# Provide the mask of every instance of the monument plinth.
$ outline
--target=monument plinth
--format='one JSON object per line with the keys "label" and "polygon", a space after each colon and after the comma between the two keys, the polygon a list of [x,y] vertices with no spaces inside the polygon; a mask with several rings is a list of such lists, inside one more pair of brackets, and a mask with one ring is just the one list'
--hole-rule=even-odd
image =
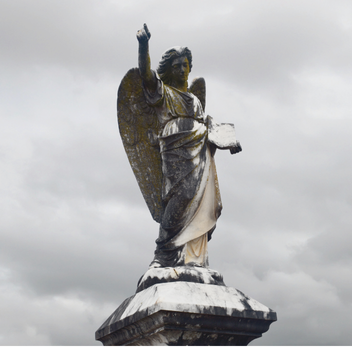
{"label": "monument plinth", "polygon": [[138,282],[136,294],[125,300],[96,332],[96,339],[107,345],[245,345],[268,330],[271,323],[276,320],[276,313],[234,288],[226,287],[221,274],[209,268],[208,255],[208,243],[211,239],[222,210],[221,198],[214,157],[217,150],[229,150],[232,155],[241,152],[242,148],[235,136],[235,126],[231,123],[219,123],[205,113],[206,87],[204,78],[195,78],[188,87],[188,77],[193,65],[192,52],[186,47],[172,47],[164,53],[156,71],[152,70],[149,52],[149,40],[151,35],[146,24],[136,33],[139,44],[138,67],[130,69],[123,79],[118,90],[117,115],[122,142],[143,196],[153,218],[160,226],[153,259],[148,269]]}
{"label": "monument plinth", "polygon": [[105,345],[246,345],[254,339],[262,336],[269,328],[270,324],[276,320],[276,313],[255,300],[248,297],[238,290],[229,287],[209,284],[186,282],[170,282],[156,284],[144,290],[125,300],[119,307],[96,332],[96,339],[100,341]]}

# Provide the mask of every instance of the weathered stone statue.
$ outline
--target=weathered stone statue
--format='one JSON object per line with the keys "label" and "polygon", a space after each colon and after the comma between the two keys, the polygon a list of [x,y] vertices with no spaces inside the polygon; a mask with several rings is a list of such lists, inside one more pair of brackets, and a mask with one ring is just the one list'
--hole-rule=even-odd
{"label": "weathered stone statue", "polygon": [[205,82],[203,78],[195,78],[188,89],[188,76],[192,68],[192,55],[188,47],[173,47],[164,53],[156,71],[151,70],[149,51],[150,32],[145,24],[137,34],[139,45],[139,68],[130,69],[122,81],[118,93],[118,121],[123,144],[143,195],[153,217],[160,225],[155,254],[149,268],[139,281],[136,294],[125,300],[96,333],[96,338],[107,345],[245,345],[265,332],[276,318],[275,312],[233,288],[226,287],[221,274],[208,268],[207,244],[211,237],[222,208],[214,158],[216,149],[228,149],[233,154],[243,150],[235,138],[234,124],[219,124],[205,114]]}
{"label": "weathered stone statue", "polygon": [[160,223],[159,236],[156,242],[157,246],[151,267],[171,267],[189,265],[206,267],[208,265],[207,244],[211,237],[222,208],[214,158],[216,148],[228,148],[234,153],[240,151],[241,147],[235,138],[233,125],[220,125],[205,115],[205,82],[203,78],[195,79],[188,90],[188,76],[192,68],[192,52],[186,47],[174,47],[166,51],[163,55],[156,72],[151,70],[148,43],[151,35],[146,25],[136,34],[139,42],[139,69],[133,69],[128,72],[121,84],[118,96],[118,114],[120,130],[125,148],[143,194],[154,219]]}

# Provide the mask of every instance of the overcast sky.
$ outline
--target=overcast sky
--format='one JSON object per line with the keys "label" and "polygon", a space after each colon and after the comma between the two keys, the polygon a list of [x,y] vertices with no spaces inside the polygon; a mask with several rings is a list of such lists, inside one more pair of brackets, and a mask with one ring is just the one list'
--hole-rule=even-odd
{"label": "overcast sky", "polygon": [[234,123],[244,152],[232,156],[228,151],[217,151],[216,162],[224,209],[209,245],[210,267],[223,274],[226,285],[234,287],[276,311],[279,319],[262,338],[254,341],[251,345],[352,345],[351,313],[352,307],[352,193],[351,189],[352,73],[352,1],[296,0],[172,1],[56,0],[0,0],[0,7],[0,278],[0,345],[101,345],[94,340],[95,331],[124,299],[134,294],[137,282],[152,260],[159,226],[151,218],[126,157],[118,131],[116,117],[116,91],[125,73],[137,64],[137,30],[147,23],[152,35],[149,46],[154,70],[165,49],[177,45],[189,46],[193,54],[193,68],[190,79],[201,75],[207,82],[207,112],[217,121]]}

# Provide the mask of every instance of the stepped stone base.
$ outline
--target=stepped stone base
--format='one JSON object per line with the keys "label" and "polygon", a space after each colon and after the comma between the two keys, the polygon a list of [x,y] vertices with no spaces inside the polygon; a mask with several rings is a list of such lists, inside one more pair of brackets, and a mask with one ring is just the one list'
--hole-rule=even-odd
{"label": "stepped stone base", "polygon": [[171,267],[149,268],[147,271],[140,279],[137,286],[137,293],[148,288],[149,287],[156,284],[168,282],[189,282],[209,284],[213,284],[218,285],[225,286],[222,275],[218,272],[209,268],[194,266],[184,265],[186,266]]}
{"label": "stepped stone base", "polygon": [[254,339],[262,336],[269,328],[270,324],[276,320],[276,313],[255,300],[250,298],[234,288],[209,284],[185,282],[171,282],[156,284],[144,290],[125,300],[118,308],[96,332],[96,340],[100,341],[105,345],[222,345],[246,345]]}

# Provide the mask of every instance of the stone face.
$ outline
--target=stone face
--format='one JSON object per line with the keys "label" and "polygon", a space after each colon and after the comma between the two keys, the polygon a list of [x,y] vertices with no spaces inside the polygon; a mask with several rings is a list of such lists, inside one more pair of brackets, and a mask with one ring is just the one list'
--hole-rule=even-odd
{"label": "stone face", "polygon": [[270,324],[276,320],[276,313],[262,304],[231,287],[187,282],[173,282],[157,284],[144,290],[125,300],[120,306],[96,332],[96,339],[107,345],[239,345],[246,345],[252,340],[259,337],[268,329]]}

